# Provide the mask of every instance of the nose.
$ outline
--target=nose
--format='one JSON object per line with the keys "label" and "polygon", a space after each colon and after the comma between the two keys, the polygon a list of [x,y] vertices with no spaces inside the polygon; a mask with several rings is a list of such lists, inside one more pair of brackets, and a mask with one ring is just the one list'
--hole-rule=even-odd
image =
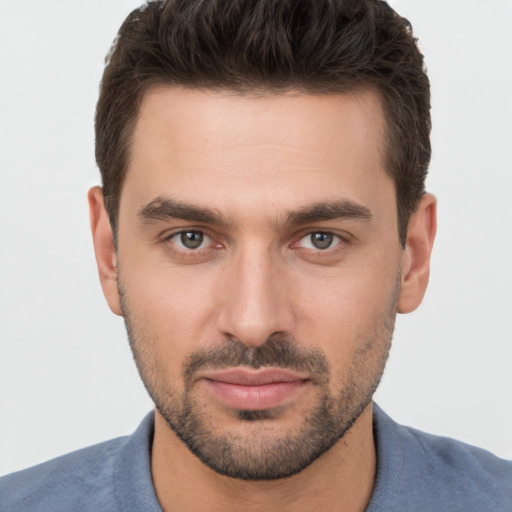
{"label": "nose", "polygon": [[287,276],[282,264],[277,256],[273,255],[271,249],[263,247],[258,249],[253,247],[239,251],[226,266],[220,285],[222,291],[222,300],[217,318],[217,328],[225,337],[234,337],[248,346],[257,346],[262,344],[271,336],[277,334],[291,334],[294,318],[291,297]]}

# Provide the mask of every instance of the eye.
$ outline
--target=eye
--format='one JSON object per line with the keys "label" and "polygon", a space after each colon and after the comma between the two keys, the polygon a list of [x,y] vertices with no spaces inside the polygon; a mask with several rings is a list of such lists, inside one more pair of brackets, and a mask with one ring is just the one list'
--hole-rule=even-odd
{"label": "eye", "polygon": [[318,231],[320,232],[312,232],[301,238],[298,244],[301,248],[320,250],[325,250],[337,246],[341,242],[341,238],[337,235],[330,232]]}
{"label": "eye", "polygon": [[212,242],[211,238],[207,236],[204,232],[200,231],[192,230],[182,231],[175,233],[169,237],[169,241],[171,241],[178,249],[185,250],[194,250],[201,249],[211,244]]}

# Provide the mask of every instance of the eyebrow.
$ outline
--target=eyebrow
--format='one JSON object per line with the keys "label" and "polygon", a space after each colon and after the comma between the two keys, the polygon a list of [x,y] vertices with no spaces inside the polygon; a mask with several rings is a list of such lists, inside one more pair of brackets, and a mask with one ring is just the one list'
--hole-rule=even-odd
{"label": "eyebrow", "polygon": [[286,219],[286,224],[293,225],[298,225],[322,221],[338,219],[371,220],[373,215],[368,208],[355,202],[347,200],[336,200],[338,201],[320,202],[314,204],[289,213]]}
{"label": "eyebrow", "polygon": [[[138,215],[144,222],[163,221],[171,219],[177,219],[223,226],[230,226],[235,223],[227,221],[218,210],[194,205],[171,198],[160,196],[140,208]],[[373,215],[368,208],[355,202],[343,199],[343,200],[320,202],[286,213],[284,223],[286,225],[301,225],[315,222],[338,219],[371,220]]]}
{"label": "eyebrow", "polygon": [[141,219],[148,222],[155,221],[163,221],[171,219],[178,219],[196,222],[220,225],[227,225],[228,223],[218,211],[212,209],[189,204],[170,198],[162,197],[158,197],[140,208],[138,215]]}

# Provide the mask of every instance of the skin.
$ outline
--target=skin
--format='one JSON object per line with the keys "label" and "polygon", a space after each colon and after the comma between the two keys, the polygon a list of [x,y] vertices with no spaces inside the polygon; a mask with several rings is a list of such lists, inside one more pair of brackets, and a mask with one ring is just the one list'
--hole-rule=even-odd
{"label": "skin", "polygon": [[[362,401],[382,372],[389,347],[396,312],[409,313],[421,303],[428,281],[430,255],[436,230],[435,198],[426,193],[410,221],[405,250],[399,245],[394,183],[383,167],[384,119],[379,96],[372,90],[349,95],[279,95],[243,96],[230,93],[159,87],[146,93],[133,138],[132,156],[121,194],[117,253],[99,187],[89,192],[92,229],[100,278],[109,306],[116,315],[128,315],[127,324],[136,332],[132,344],[147,387],[156,395],[178,403],[186,387],[182,370],[191,354],[218,348],[234,337],[246,347],[261,347],[271,336],[286,336],[302,350],[321,352],[328,364],[326,392],[336,399],[351,385],[356,384],[363,409],[346,435],[299,473],[274,481],[246,481],[218,474],[191,453],[157,410],[152,455],[152,474],[157,495],[164,510],[263,510],[267,511],[364,510],[371,496],[376,467],[371,404]],[[192,393],[201,416],[215,435],[227,434],[256,453],[266,445],[279,446],[280,441],[305,429],[305,419],[316,407],[322,394],[306,377],[306,385],[280,402],[275,418],[246,422],[214,394],[202,378],[196,381]],[[146,212],[162,197],[217,212],[216,219],[193,220]],[[323,219],[292,214],[316,205],[341,201],[369,214]],[[202,232],[209,236],[197,251],[185,248],[176,234],[184,230]],[[311,245],[311,233],[334,233],[332,245],[323,251]],[[117,283],[122,283],[123,305]]]}

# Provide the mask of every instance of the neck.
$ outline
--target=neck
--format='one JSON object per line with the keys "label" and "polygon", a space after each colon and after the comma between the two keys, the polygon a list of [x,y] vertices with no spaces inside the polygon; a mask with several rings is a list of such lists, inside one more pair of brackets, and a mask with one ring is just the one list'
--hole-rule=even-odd
{"label": "neck", "polygon": [[249,512],[288,512],[300,510],[307,512],[321,510],[325,512],[338,511],[364,511],[370,499],[374,484],[376,468],[376,457],[372,426],[372,410],[371,403],[341,440],[309,466],[296,475],[278,480],[250,482],[219,475],[205,465],[175,436],[159,413],[155,412],[155,432],[152,451],[151,469],[157,496],[164,512],[187,510],[197,512],[228,512],[243,509]]}

